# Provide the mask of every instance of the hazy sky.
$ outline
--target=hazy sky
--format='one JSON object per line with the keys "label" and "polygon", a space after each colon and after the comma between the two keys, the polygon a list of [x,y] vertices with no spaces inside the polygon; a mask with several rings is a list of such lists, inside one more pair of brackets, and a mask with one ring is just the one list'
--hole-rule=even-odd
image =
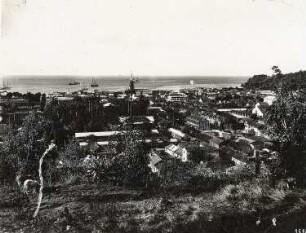
{"label": "hazy sky", "polygon": [[20,0],[0,0],[2,5],[0,73],[7,75],[11,74],[90,75],[127,75],[131,70],[138,75],[250,75],[268,72],[273,65],[277,65],[285,72],[297,71],[306,68],[306,4],[304,0],[153,0]]}

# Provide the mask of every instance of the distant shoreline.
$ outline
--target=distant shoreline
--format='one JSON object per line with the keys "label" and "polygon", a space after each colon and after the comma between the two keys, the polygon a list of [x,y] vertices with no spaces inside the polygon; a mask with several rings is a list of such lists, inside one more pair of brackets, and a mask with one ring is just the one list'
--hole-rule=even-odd
{"label": "distant shoreline", "polygon": [[[110,78],[119,79],[126,78],[130,78],[130,75],[4,75],[2,76],[4,79],[15,78],[57,78],[55,79],[62,78],[85,79],[89,79],[96,78],[101,79],[105,78],[109,79]],[[225,78],[223,77],[232,78],[237,78],[237,79],[241,78],[243,79],[252,77],[253,76],[243,75],[140,75],[134,74],[135,77],[139,77],[140,79],[144,78],[145,79],[156,79],[160,78],[162,79],[181,78],[183,79],[188,78],[193,79],[212,78]]]}
{"label": "distant shoreline", "polygon": [[[78,91],[82,88],[88,88],[88,91],[99,91],[97,92],[106,91],[125,91],[128,87],[130,76],[112,77],[95,77],[95,81],[98,83],[98,87],[91,87],[92,80],[89,76],[85,77],[71,76],[12,76],[8,78],[4,78],[5,82],[10,89],[8,92],[16,92],[25,93],[29,92],[33,93],[42,92],[40,93],[65,92],[74,92]],[[140,82],[135,83],[136,88],[140,89],[161,90],[168,90],[189,89],[202,87],[207,88],[239,87],[249,79],[249,77],[218,76],[170,76],[150,77],[139,77]],[[77,81],[81,83],[78,85],[68,85],[72,81]],[[191,80],[194,84],[189,84]]]}

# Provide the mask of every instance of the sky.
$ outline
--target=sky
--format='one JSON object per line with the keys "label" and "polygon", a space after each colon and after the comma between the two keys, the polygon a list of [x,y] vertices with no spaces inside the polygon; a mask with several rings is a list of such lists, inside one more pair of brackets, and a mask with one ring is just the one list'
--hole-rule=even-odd
{"label": "sky", "polygon": [[306,69],[306,0],[153,0],[25,0],[1,0],[1,10],[0,75],[128,75],[131,71],[138,75],[240,75],[269,74],[272,66],[278,65],[283,72],[293,72]]}

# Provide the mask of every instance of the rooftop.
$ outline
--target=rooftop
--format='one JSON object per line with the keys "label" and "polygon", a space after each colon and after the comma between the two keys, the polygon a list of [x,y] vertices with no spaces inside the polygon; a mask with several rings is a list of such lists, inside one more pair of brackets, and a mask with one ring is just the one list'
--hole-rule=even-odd
{"label": "rooftop", "polygon": [[82,138],[91,136],[100,137],[106,137],[120,134],[124,131],[103,131],[101,132],[89,132],[75,133],[75,137],[78,138]]}
{"label": "rooftop", "polygon": [[186,135],[182,132],[179,130],[173,128],[169,128],[169,132],[173,133],[181,137],[185,137]]}
{"label": "rooftop", "polygon": [[220,109],[217,109],[218,112],[224,112],[239,111],[245,111],[248,109],[244,108],[224,108]]}

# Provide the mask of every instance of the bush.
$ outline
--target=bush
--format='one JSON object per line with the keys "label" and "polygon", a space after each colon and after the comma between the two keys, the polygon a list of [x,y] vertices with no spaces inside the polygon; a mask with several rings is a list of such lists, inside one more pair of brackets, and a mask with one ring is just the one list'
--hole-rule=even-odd
{"label": "bush", "polygon": [[5,151],[3,147],[0,147],[0,180],[2,181],[6,180],[11,182],[14,181],[16,172],[17,170],[17,166],[16,161],[13,156],[11,156]]}
{"label": "bush", "polygon": [[188,182],[188,188],[193,189],[199,191],[213,191],[225,185],[232,184],[238,184],[241,182],[251,180],[254,176],[252,169],[248,167],[244,166],[239,166],[232,169],[228,172],[225,172],[221,170],[214,171],[206,166],[205,164],[199,164],[192,169],[191,176]]}
{"label": "bush", "polygon": [[70,172],[66,174],[64,180],[63,178],[63,183],[67,185],[69,185],[80,184],[81,182],[81,176],[80,178],[79,174],[75,174],[75,173]]}
{"label": "bush", "polygon": [[258,179],[234,185],[228,185],[223,188],[218,192],[215,195],[213,199],[214,206],[216,211],[222,210],[225,211],[244,213],[251,213],[257,210],[261,210],[262,211],[270,205],[274,205],[282,202],[292,191],[286,191],[282,189],[275,189],[271,188],[268,184],[263,183],[262,180]]}

